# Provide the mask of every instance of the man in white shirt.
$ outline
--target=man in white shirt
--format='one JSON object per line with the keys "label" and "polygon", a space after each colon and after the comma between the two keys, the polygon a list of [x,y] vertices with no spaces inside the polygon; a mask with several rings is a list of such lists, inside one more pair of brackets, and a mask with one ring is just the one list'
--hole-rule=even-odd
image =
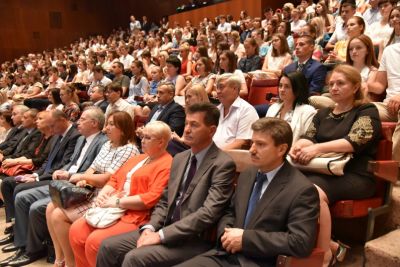
{"label": "man in white shirt", "polygon": [[119,50],[120,52],[120,56],[119,61],[124,65],[124,69],[125,71],[129,71],[133,61],[135,61],[134,60],[133,56],[128,53],[129,51],[129,50],[128,46],[124,45],[122,45]]}
{"label": "man in white shirt", "polygon": [[325,48],[326,50],[330,50],[334,49],[336,42],[347,39],[347,35],[346,26],[345,26],[348,20],[349,19],[356,14],[356,9],[355,2],[350,0],[346,0],[342,2],[342,3],[339,10],[340,16],[340,18],[338,18],[336,23],[335,30]]}
{"label": "man in white shirt", "polygon": [[222,33],[226,34],[231,32],[231,24],[227,22],[226,21],[226,16],[224,15],[222,15],[218,18],[220,18],[220,23],[217,28],[217,30],[221,32]]}
{"label": "man in white shirt", "polygon": [[219,124],[213,139],[217,146],[222,149],[239,149],[247,145],[252,136],[251,125],[254,122],[259,118],[254,107],[239,97],[239,93],[241,86],[241,82],[240,78],[232,74],[222,74],[217,81],[217,97],[221,103],[218,107],[220,114]]}
{"label": "man in white shirt", "polygon": [[94,87],[98,85],[103,85],[101,86],[107,87],[112,82],[111,79],[110,79],[105,76],[104,75],[104,69],[100,66],[95,66],[93,70],[93,80],[88,90],[88,95],[90,96]]}
{"label": "man in white shirt", "polygon": [[396,60],[392,60],[400,58],[400,43],[387,46],[383,52],[380,66],[375,81],[368,82],[368,91],[377,94],[381,94],[386,92],[386,97],[383,102],[374,102],[378,109],[380,117],[382,121],[387,121],[398,122],[392,137],[393,144],[392,155],[393,160],[400,161],[400,83],[400,69]]}
{"label": "man in white shirt", "polygon": [[365,12],[363,14],[363,18],[365,22],[367,27],[373,24],[373,23],[378,22],[381,20],[381,16],[378,5],[379,1],[380,0],[370,0],[369,2],[369,6]]}
{"label": "man in white shirt", "polygon": [[296,8],[294,8],[291,13],[292,22],[290,23],[291,27],[291,31],[294,33],[299,33],[300,29],[304,26],[306,25],[306,21],[300,19],[300,13],[298,9]]}
{"label": "man in white shirt", "polygon": [[117,84],[113,83],[108,86],[108,87],[106,91],[106,97],[109,104],[106,110],[105,115],[106,119],[107,119],[110,113],[114,111],[124,111],[128,113],[132,118],[133,120],[134,116],[133,106],[131,105],[126,101],[122,98],[123,91],[121,86]]}
{"label": "man in white shirt", "polygon": [[135,18],[132,14],[130,17],[130,29],[132,33],[135,30],[139,30],[141,29],[141,25],[139,21],[135,19]]}

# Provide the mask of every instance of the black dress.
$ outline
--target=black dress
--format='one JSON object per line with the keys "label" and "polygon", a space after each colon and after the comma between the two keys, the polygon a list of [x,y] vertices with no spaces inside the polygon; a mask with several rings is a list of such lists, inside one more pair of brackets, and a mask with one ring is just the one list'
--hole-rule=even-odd
{"label": "black dress", "polygon": [[364,104],[344,113],[334,115],[331,108],[320,109],[315,116],[305,135],[301,137],[316,143],[321,143],[341,139],[345,139],[352,145],[354,150],[353,157],[345,167],[343,176],[334,176],[312,173],[306,173],[306,176],[326,193],[330,203],[340,200],[347,199],[361,199],[373,196],[375,192],[375,181],[372,174],[367,171],[368,161],[373,160],[376,154],[381,131],[381,124],[377,108],[372,104]]}

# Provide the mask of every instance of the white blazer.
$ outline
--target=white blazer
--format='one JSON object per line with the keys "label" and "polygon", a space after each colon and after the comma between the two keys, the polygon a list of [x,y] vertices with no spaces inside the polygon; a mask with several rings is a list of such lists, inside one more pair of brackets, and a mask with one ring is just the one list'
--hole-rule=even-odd
{"label": "white blazer", "polygon": [[[315,108],[307,104],[300,104],[302,105],[297,104],[294,109],[292,118],[290,123],[293,133],[293,144],[299,139],[301,135],[305,134],[308,128],[311,123],[314,116],[317,112]],[[267,112],[266,117],[277,117],[282,107],[283,103],[273,103],[269,108]]]}

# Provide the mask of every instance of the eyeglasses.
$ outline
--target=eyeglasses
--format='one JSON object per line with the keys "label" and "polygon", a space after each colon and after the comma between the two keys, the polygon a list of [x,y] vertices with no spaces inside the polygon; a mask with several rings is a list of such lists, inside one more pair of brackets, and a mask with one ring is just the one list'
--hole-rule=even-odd
{"label": "eyeglasses", "polygon": [[142,139],[142,143],[143,141],[147,141],[156,140],[160,138],[148,135],[143,135]]}

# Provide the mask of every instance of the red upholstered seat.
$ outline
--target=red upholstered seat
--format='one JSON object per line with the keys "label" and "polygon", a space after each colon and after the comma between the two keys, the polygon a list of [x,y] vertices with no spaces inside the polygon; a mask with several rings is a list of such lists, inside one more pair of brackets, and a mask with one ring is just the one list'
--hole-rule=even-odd
{"label": "red upholstered seat", "polygon": [[265,104],[269,104],[271,97],[277,97],[278,95],[278,85],[279,81],[278,79],[274,79],[258,80],[253,79],[249,88],[249,94],[248,99],[247,101],[254,106],[255,105]]}
{"label": "red upholstered seat", "polygon": [[331,207],[331,214],[333,218],[355,218],[368,216],[368,223],[367,227],[366,242],[372,238],[374,227],[375,217],[389,211],[389,204],[391,200],[392,184],[396,182],[397,180],[399,169],[399,162],[391,160],[392,156],[392,136],[396,123],[388,123],[384,122],[382,125],[382,135],[380,140],[376,157],[376,161],[369,163],[369,170],[374,173],[377,184],[376,192],[375,196],[367,199],[357,200],[344,200],[334,203]]}

